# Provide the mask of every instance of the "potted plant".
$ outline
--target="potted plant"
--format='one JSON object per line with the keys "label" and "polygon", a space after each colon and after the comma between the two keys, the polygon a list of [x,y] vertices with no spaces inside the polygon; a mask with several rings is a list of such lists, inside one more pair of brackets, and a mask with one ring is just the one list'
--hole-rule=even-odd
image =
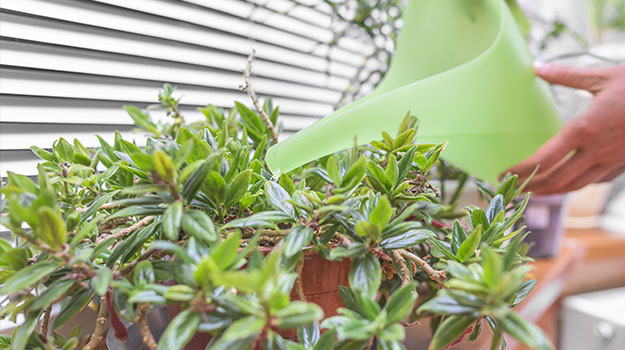
{"label": "potted plant", "polygon": [[[438,201],[438,189],[429,183],[428,172],[438,161],[445,144],[415,144],[416,118],[408,114],[396,136],[383,132],[381,141],[326,157],[288,174],[270,174],[264,165],[264,155],[278,128],[278,111],[267,102],[255,112],[238,103],[228,114],[211,105],[201,109],[207,120],[187,125],[168,84],[158,97],[173,119],[157,123],[137,107],[125,107],[145,136],[145,145],[140,147],[117,134],[112,145],[100,138],[101,148],[87,149],[78,141],[57,140],[50,151],[32,147],[42,160],[36,180],[10,172],[2,193],[6,202],[0,222],[12,231],[12,240],[0,240],[1,317],[25,317],[11,337],[0,337],[2,344],[13,349],[94,349],[104,338],[109,320],[117,338],[124,340],[128,335],[123,320],[137,324],[148,349],[183,349],[196,334],[204,334],[208,349],[364,349],[376,344],[379,349],[403,349],[404,328],[421,318],[429,318],[434,328],[430,349],[442,349],[465,338],[473,341],[485,327],[493,329],[493,350],[503,343],[504,333],[537,350],[553,348],[539,328],[521,318],[512,308],[529,293],[535,281],[528,281],[523,228],[510,233],[508,229],[520,218],[527,201],[514,202],[520,191],[516,176],[507,176],[496,190],[486,192],[491,202],[486,210],[471,206],[462,220],[449,220],[449,208]],[[91,335],[59,334],[58,329],[89,304],[98,310],[95,329]],[[157,338],[151,332],[146,319],[147,311],[167,305],[175,311],[165,332]],[[52,314],[53,305],[61,305],[59,314]],[[313,288],[322,286],[323,300]]]}

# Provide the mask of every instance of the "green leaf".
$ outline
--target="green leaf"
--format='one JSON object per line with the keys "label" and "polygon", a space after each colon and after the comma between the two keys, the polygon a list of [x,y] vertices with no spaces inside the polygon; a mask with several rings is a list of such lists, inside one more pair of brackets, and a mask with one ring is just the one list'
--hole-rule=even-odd
{"label": "green leaf", "polygon": [[160,295],[154,290],[143,290],[139,291],[135,290],[135,291],[131,292],[131,296],[127,300],[128,303],[141,303],[162,304],[166,304],[166,298]]}
{"label": "green leaf", "polygon": [[338,162],[335,156],[333,155],[327,159],[325,169],[326,170],[328,175],[332,181],[331,182],[338,186],[341,182],[341,174],[339,170]]}
{"label": "green leaf", "polygon": [[126,105],[122,107],[127,111],[129,115],[134,121],[136,125],[158,136],[160,135],[159,131],[151,121],[151,118],[146,114],[141,111],[137,106]]}
{"label": "green leaf", "polygon": [[489,249],[482,249],[481,253],[483,258],[482,263],[484,271],[484,281],[492,288],[499,280],[503,271],[503,260],[501,256],[493,250]]}
{"label": "green leaf", "polygon": [[[205,160],[201,164],[194,172],[189,175],[188,179],[185,183],[183,189],[183,197],[189,204],[195,197],[195,196],[201,187],[209,172],[213,164]],[[182,179],[182,173],[181,175],[181,181]]]}
{"label": "green leaf", "polygon": [[272,181],[267,181],[265,184],[265,192],[268,199],[272,207],[283,212],[291,217],[295,217],[295,210],[292,204],[290,203],[291,197],[286,190],[285,190],[278,184]]}
{"label": "green leaf", "polygon": [[56,155],[43,149],[36,146],[31,146],[31,149],[33,153],[43,160],[54,162],[57,160]]}
{"label": "green leaf", "polygon": [[61,159],[69,163],[73,162],[74,158],[74,153],[75,153],[72,145],[67,141],[63,138],[60,138],[57,143],[53,146],[54,151],[56,152]]}
{"label": "green leaf", "polygon": [[141,283],[149,284],[154,283],[155,277],[154,270],[152,264],[149,260],[145,260],[137,264],[133,272],[133,279],[136,286],[143,284]]}
{"label": "green leaf", "polygon": [[451,246],[452,250],[453,253],[457,254],[459,248],[462,243],[466,240],[467,236],[466,232],[458,220],[455,220],[453,224],[453,229]]}
{"label": "green leaf", "polygon": [[436,350],[443,349],[464,334],[466,330],[472,323],[476,321],[476,318],[471,316],[464,316],[452,315],[445,319],[439,326],[433,336],[428,348],[428,350]]}
{"label": "green leaf", "polygon": [[361,220],[356,223],[355,229],[357,234],[363,237],[369,237],[375,241],[378,239],[381,233],[379,228],[376,225],[369,221],[365,221]]}
{"label": "green leaf", "polygon": [[349,282],[351,287],[364,292],[368,295],[372,297],[376,294],[381,282],[381,269],[379,261],[374,255],[369,253],[361,257],[357,257],[353,259],[349,273]]}
{"label": "green leaf", "polygon": [[435,235],[434,233],[428,230],[424,229],[413,229],[403,233],[397,234],[390,236],[386,236],[379,244],[380,247],[387,250],[406,248],[412,247],[424,241],[429,238],[433,238]]}
{"label": "green leaf", "polygon": [[7,349],[10,347],[11,343],[11,337],[10,337],[6,335],[0,335],[0,349]]}
{"label": "green leaf", "polygon": [[283,240],[284,251],[285,257],[291,257],[295,255],[301,251],[305,246],[309,245],[311,240],[313,236],[314,230],[310,227],[299,225],[291,229],[291,230]]}
{"label": "green leaf", "polygon": [[226,269],[234,262],[238,248],[239,248],[241,237],[241,232],[237,230],[232,233],[223,241],[212,251],[211,255],[214,260],[222,270]]}
{"label": "green leaf", "polygon": [[165,208],[158,206],[150,206],[145,205],[141,206],[133,206],[122,209],[107,217],[107,221],[117,218],[122,217],[140,216],[149,215],[155,215],[163,213]]}
{"label": "green leaf", "polygon": [[18,327],[13,337],[11,347],[12,350],[22,350],[26,349],[28,342],[37,325],[40,314],[35,315],[30,315],[26,319],[23,324]]}
{"label": "green leaf", "polygon": [[211,350],[248,350],[252,348],[252,343],[261,332],[266,323],[266,319],[253,316],[242,318],[236,321],[229,326],[218,340],[212,345]]}
{"label": "green leaf", "polygon": [[183,213],[181,223],[183,228],[186,233],[206,243],[210,243],[215,242],[218,238],[213,222],[205,212],[197,210],[188,210]]}
{"label": "green leaf", "polygon": [[455,298],[455,297],[446,293],[444,294],[440,294],[429,300],[418,308],[418,313],[428,312],[431,313],[445,315],[466,315],[479,316],[479,308],[483,306],[483,301],[480,305],[479,299],[467,293],[471,298],[468,303],[463,303]]}
{"label": "green leaf", "polygon": [[225,207],[229,208],[239,202],[247,192],[251,180],[252,170],[248,169],[238,174],[231,183],[227,185],[226,190]]}
{"label": "green leaf", "polygon": [[416,145],[409,149],[406,153],[404,153],[402,157],[398,163],[398,173],[396,185],[400,183],[408,176],[409,172],[412,168],[413,160],[417,149]]}
{"label": "green leaf", "polygon": [[394,188],[397,183],[398,179],[398,175],[399,171],[395,155],[391,155],[388,160],[388,163],[385,172],[386,177],[392,182],[392,187],[390,188]]}
{"label": "green leaf", "polygon": [[108,267],[104,266],[99,269],[96,276],[91,279],[90,283],[91,287],[95,290],[98,295],[103,296],[106,292],[110,283],[112,280],[112,271]]}
{"label": "green leaf", "polygon": [[369,216],[369,220],[377,226],[380,230],[380,231],[384,229],[389,221],[393,214],[393,209],[387,197],[383,195],[378,202],[377,206],[373,209]]}
{"label": "green leaf", "polygon": [[276,325],[280,328],[297,328],[319,320],[323,318],[323,311],[317,304],[300,301],[292,301],[285,307],[279,310],[274,314]]}
{"label": "green leaf", "polygon": [[295,190],[295,186],[291,178],[286,174],[281,174],[278,181],[279,185],[283,188],[292,196]]}
{"label": "green leaf", "polygon": [[0,290],[0,294],[4,295],[21,291],[27,288],[33,286],[43,278],[47,276],[57,268],[56,264],[48,262],[39,262],[24,268],[20,270],[4,281],[4,285]]}
{"label": "green leaf", "polygon": [[13,186],[21,189],[27,192],[34,194],[38,194],[38,189],[36,184],[29,178],[25,176],[17,174],[11,171],[7,171],[8,182],[9,186]]}
{"label": "green leaf", "polygon": [[441,254],[447,258],[455,261],[459,261],[458,257],[452,253],[450,249],[450,245],[445,242],[441,241],[436,238],[433,238],[428,241],[434,246],[431,248],[435,248],[432,252],[433,256],[437,256],[437,255],[434,251],[434,250],[438,250]]}
{"label": "green leaf", "polygon": [[293,221],[292,217],[281,211],[265,211],[246,217],[238,219],[233,220],[222,226],[222,229],[228,228],[239,227],[275,227],[277,222],[284,222]]}
{"label": "green leaf", "polygon": [[457,258],[462,262],[463,262],[470,258],[475,254],[475,250],[478,248],[481,241],[482,227],[483,226],[479,225],[473,231],[466,240],[462,243],[458,249]]}
{"label": "green leaf", "polygon": [[178,284],[180,285],[175,285],[168,288],[164,295],[165,299],[182,302],[186,302],[190,301],[194,298],[195,294],[195,290],[187,285]]}
{"label": "green leaf", "polygon": [[362,256],[369,251],[368,247],[361,243],[357,242],[354,242],[347,247],[342,246],[338,246],[330,250],[329,259],[331,260],[335,260],[343,258],[353,258],[358,256]]}
{"label": "green leaf", "polygon": [[320,332],[318,322],[311,322],[310,324],[300,327],[297,332],[298,340],[304,347],[306,349],[312,348],[316,344],[317,344],[320,338]]}
{"label": "green leaf", "polygon": [[33,300],[33,301],[28,307],[28,311],[33,311],[45,308],[51,304],[67,292],[74,284],[75,280],[63,280],[59,279],[53,283],[48,286],[46,290]]}
{"label": "green leaf", "polygon": [[50,246],[54,248],[58,248],[65,244],[67,238],[67,234],[65,222],[59,213],[54,209],[47,207],[43,207],[39,209],[38,213],[40,225],[40,230],[41,238]]}
{"label": "green leaf", "polygon": [[497,194],[491,201],[488,208],[487,207],[486,217],[488,221],[488,223],[493,223],[493,222],[495,218],[500,212],[504,211],[504,199],[502,195],[501,194]]}
{"label": "green leaf", "polygon": [[154,250],[164,250],[172,252],[177,258],[182,260],[187,263],[193,263],[193,261],[183,248],[173,243],[166,241],[154,241],[151,246]]}
{"label": "green leaf", "polygon": [[96,198],[89,206],[86,211],[82,214],[80,222],[81,223],[93,216],[100,208],[104,204],[110,202],[113,197],[120,191],[116,190],[114,191],[100,194]]}
{"label": "green leaf", "polygon": [[387,177],[384,170],[377,164],[374,161],[370,160],[368,162],[368,170],[370,178],[378,183],[382,186],[382,192],[386,192],[390,191],[393,186],[392,182]]}
{"label": "green leaf", "polygon": [[361,183],[366,171],[367,165],[367,161],[365,156],[361,156],[360,158],[349,167],[340,182],[340,189],[335,190],[336,193],[341,193],[346,192],[352,189]]}
{"label": "green leaf", "polygon": [[530,196],[529,193],[525,198],[524,200],[514,213],[507,219],[504,222],[504,226],[503,224],[502,231],[506,230],[510,227],[521,217],[524,211],[527,206]]}
{"label": "green leaf", "polygon": [[163,216],[161,225],[163,232],[168,239],[173,241],[177,241],[179,236],[179,231],[181,223],[183,211],[183,204],[180,202],[175,202],[167,207]]}
{"label": "green leaf", "polygon": [[204,184],[205,189],[205,193],[209,195],[218,204],[223,203],[225,199],[226,189],[226,183],[224,179],[217,171],[211,170],[208,174]]}
{"label": "green leaf", "polygon": [[384,310],[387,315],[385,324],[387,325],[404,320],[411,312],[418,296],[414,283],[410,283],[394,291],[384,307]]}
{"label": "green leaf", "polygon": [[333,329],[329,329],[324,332],[320,337],[318,341],[315,345],[313,350],[324,350],[331,349],[332,344],[335,342],[335,337],[336,331]]}
{"label": "green leaf", "polygon": [[553,348],[548,338],[539,327],[527,321],[514,311],[510,311],[506,317],[501,317],[497,318],[499,325],[508,333],[520,342],[533,349],[540,350],[552,350]]}
{"label": "green leaf", "polygon": [[446,148],[447,144],[448,143],[444,143],[438,145],[433,149],[427,152],[427,161],[425,165],[421,168],[421,173],[426,174],[438,160],[442,151]]}
{"label": "green leaf", "polygon": [[86,307],[93,298],[95,296],[95,292],[89,289],[83,289],[78,292],[66,303],[65,303],[63,308],[54,321],[52,327],[52,331],[56,330],[69,320],[75,316],[79,312]]}
{"label": "green leaf", "polygon": [[515,306],[517,305],[527,297],[537,282],[536,280],[529,280],[522,283],[520,288],[516,295],[512,305]]}
{"label": "green leaf", "polygon": [[172,158],[168,154],[161,150],[157,150],[152,155],[154,159],[155,168],[157,172],[162,179],[171,183],[174,179],[176,174],[174,164]]}
{"label": "green leaf", "polygon": [[165,331],[159,340],[157,350],[183,349],[185,345],[189,342],[195,333],[201,320],[201,314],[190,310],[184,310],[177,315],[170,323]]}

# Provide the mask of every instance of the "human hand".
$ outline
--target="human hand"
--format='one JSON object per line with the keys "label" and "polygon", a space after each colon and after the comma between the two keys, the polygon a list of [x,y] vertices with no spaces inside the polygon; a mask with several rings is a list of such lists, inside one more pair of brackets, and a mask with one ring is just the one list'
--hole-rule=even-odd
{"label": "human hand", "polygon": [[590,91],[594,96],[591,105],[577,117],[564,125],[561,131],[536,151],[533,155],[506,171],[518,175],[521,181],[528,177],[538,165],[540,167],[529,183],[526,189],[540,195],[563,193],[576,190],[594,182],[610,181],[625,171],[625,65],[604,69],[568,67],[537,62],[533,67],[537,75],[550,83]]}

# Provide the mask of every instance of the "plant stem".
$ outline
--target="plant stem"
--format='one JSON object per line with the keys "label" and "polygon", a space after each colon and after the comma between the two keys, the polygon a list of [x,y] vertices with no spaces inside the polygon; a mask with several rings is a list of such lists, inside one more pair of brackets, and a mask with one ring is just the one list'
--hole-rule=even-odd
{"label": "plant stem", "polygon": [[147,345],[150,350],[154,350],[157,348],[157,344],[150,330],[146,320],[147,317],[148,305],[147,303],[139,303],[137,310],[137,315],[135,320],[138,325],[143,338],[142,339],[144,344]]}
{"label": "plant stem", "polygon": [[278,135],[269,117],[261,106],[257,96],[252,88],[250,81],[250,76],[252,68],[252,62],[255,56],[255,51],[253,50],[249,57],[247,62],[246,67],[243,71],[245,86],[243,87],[247,92],[254,105],[255,108],[260,115],[267,127],[271,133],[271,137],[274,143],[278,143]]}
{"label": "plant stem", "polygon": [[154,216],[146,216],[146,217],[142,219],[136,223],[131,226],[121,230],[114,234],[99,237],[96,241],[96,243],[101,243],[101,242],[113,237],[120,238],[122,238],[126,236],[151,222],[154,218]]}
{"label": "plant stem", "polygon": [[404,258],[400,252],[396,250],[392,250],[392,254],[395,262],[399,265],[400,271],[402,278],[401,276],[402,283],[401,281],[401,286],[404,286],[409,284],[411,280],[410,270],[408,268],[404,259]]}
{"label": "plant stem", "polygon": [[150,247],[138,258],[134,260],[124,267],[125,268],[121,271],[121,275],[126,275],[131,272],[138,263],[147,259],[156,251],[154,249]]}
{"label": "plant stem", "polygon": [[425,273],[434,281],[438,283],[441,288],[445,287],[444,286],[445,274],[431,267],[426,261],[415,255],[405,250],[400,250],[400,254],[404,257],[409,259],[416,263],[420,267],[424,270]]}
{"label": "plant stem", "polygon": [[303,289],[302,280],[303,276],[302,275],[304,264],[305,257],[304,257],[302,253],[302,256],[298,262],[296,269],[298,276],[296,280],[296,288],[298,295],[299,299],[302,301],[306,301],[306,297],[304,292]]}
{"label": "plant stem", "polygon": [[106,302],[104,297],[101,297],[100,300],[98,316],[96,320],[96,326],[94,331],[91,336],[89,341],[82,350],[92,350],[96,348],[101,342],[104,338],[107,331],[108,331],[107,322],[107,307],[105,304]]}
{"label": "plant stem", "polygon": [[47,338],[49,326],[49,322],[51,313],[51,306],[47,306],[49,307],[45,308],[43,317],[40,330],[40,334],[45,338]]}

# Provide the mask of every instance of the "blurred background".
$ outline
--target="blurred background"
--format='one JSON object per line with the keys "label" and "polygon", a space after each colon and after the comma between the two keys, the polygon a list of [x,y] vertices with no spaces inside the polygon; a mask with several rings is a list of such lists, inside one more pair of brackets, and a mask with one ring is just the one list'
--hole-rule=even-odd
{"label": "blurred background", "polygon": [[[369,92],[384,77],[402,24],[401,16],[404,0],[4,0],[0,1],[0,177],[8,170],[29,175],[35,174],[36,158],[29,149],[31,145],[50,149],[55,138],[79,139],[88,147],[98,147],[97,133],[110,142],[116,129],[132,138],[132,121],[120,107],[128,103],[145,108],[157,101],[157,93],[165,81],[174,84],[181,99],[181,110],[188,120],[204,118],[196,109],[209,103],[229,109],[234,100],[249,101],[239,87],[243,82],[241,71],[253,49],[256,53],[253,70],[255,91],[263,97],[271,97],[282,113],[283,138],[309,125],[341,105]],[[593,185],[572,194],[555,198],[536,198],[528,210],[526,220],[534,234],[538,270],[545,282],[526,311],[557,339],[563,349],[625,349],[625,291],[615,291],[566,298],[570,295],[625,286],[625,276],[620,267],[625,261],[625,176],[610,183]],[[581,66],[610,66],[625,62],[625,0],[518,0],[503,0],[510,6],[535,55],[542,60]],[[557,87],[553,89],[564,121],[573,117],[586,107],[592,98],[587,92]],[[463,203],[478,203],[479,197],[476,185],[467,185]],[[154,110],[153,115],[165,117],[165,111]],[[601,302],[617,306],[605,308]],[[416,334],[413,344],[420,344]]]}

